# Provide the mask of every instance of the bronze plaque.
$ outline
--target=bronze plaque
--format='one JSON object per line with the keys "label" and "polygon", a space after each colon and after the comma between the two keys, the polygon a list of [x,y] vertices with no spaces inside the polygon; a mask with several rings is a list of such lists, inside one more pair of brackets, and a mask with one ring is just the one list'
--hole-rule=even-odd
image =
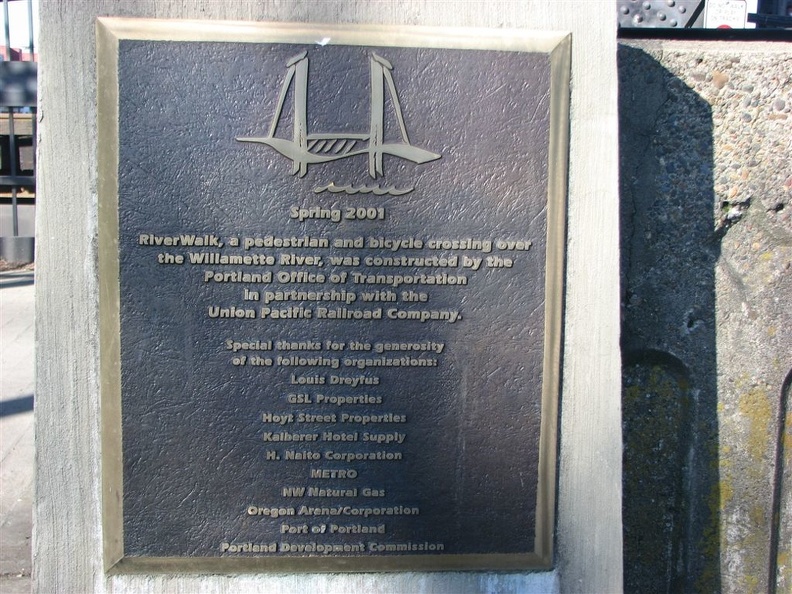
{"label": "bronze plaque", "polygon": [[153,21],[105,19],[99,21],[100,245],[103,418],[104,532],[107,571],[349,571],[542,568],[551,566],[563,267],[569,38],[562,34],[492,31]]}

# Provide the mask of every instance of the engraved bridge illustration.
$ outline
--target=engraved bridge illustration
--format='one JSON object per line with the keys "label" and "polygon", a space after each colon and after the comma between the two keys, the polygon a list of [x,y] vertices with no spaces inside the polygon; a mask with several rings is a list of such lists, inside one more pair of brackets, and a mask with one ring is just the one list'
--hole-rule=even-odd
{"label": "engraved bridge illustration", "polygon": [[[308,165],[328,162],[364,154],[368,154],[368,172],[371,178],[383,175],[383,155],[387,154],[419,164],[439,159],[441,155],[410,144],[397,92],[391,71],[393,67],[390,62],[373,52],[370,56],[370,124],[368,133],[309,133],[307,125],[308,59],[306,50],[287,61],[287,71],[281,88],[275,113],[267,137],[237,137],[236,141],[265,144],[292,161],[292,173],[302,177],[307,173]],[[400,128],[401,142],[384,141],[385,95],[386,86]],[[292,140],[275,136],[282,115],[288,92],[292,85],[294,106]]]}

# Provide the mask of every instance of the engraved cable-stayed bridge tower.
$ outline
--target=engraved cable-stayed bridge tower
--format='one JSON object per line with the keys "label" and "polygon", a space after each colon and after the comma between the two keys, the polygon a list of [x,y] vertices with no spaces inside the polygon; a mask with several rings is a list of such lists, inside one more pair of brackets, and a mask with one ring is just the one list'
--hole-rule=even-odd
{"label": "engraved cable-stayed bridge tower", "polygon": [[[371,178],[383,175],[383,155],[387,154],[420,164],[439,159],[441,155],[410,144],[394,81],[391,73],[392,67],[390,62],[373,52],[370,57],[370,124],[368,133],[351,134],[341,133],[309,133],[307,126],[308,57],[306,50],[287,61],[287,71],[281,88],[275,113],[267,137],[237,137],[237,141],[266,144],[292,161],[292,173],[302,177],[306,174],[309,164],[323,163],[363,154],[368,154],[368,172]],[[385,97],[386,85],[392,103],[401,133],[401,142],[385,142],[384,137]],[[292,139],[280,138],[275,136],[282,114],[288,91],[293,86],[294,107]]]}

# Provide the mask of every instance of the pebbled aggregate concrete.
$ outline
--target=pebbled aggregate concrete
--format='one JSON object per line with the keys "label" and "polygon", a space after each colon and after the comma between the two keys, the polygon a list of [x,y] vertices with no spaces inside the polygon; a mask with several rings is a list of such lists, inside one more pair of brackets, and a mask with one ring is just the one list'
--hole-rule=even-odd
{"label": "pebbled aggregate concrete", "polygon": [[619,47],[623,315],[625,586],[626,591],[783,592],[792,589],[792,503],[792,417],[788,401],[792,363],[792,45],[781,43],[630,41]]}

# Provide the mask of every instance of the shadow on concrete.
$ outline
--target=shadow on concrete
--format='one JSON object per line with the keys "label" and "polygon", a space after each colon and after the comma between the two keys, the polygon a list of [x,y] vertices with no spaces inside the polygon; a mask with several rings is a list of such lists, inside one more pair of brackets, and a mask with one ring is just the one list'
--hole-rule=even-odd
{"label": "shadow on concrete", "polygon": [[0,289],[15,288],[34,285],[34,281],[32,277],[28,279],[13,280],[6,282],[0,282]]}
{"label": "shadow on concrete", "polygon": [[34,410],[34,394],[29,395],[9,400],[0,401],[0,417],[8,416],[30,412]]}
{"label": "shadow on concrete", "polygon": [[27,271],[23,272],[6,272],[0,273],[0,289],[7,288],[12,288],[30,286],[34,284],[34,273],[31,271]]}
{"label": "shadow on concrete", "polygon": [[618,54],[619,73],[622,315],[624,476],[623,496],[625,592],[720,591],[720,502],[718,454],[716,335],[715,318],[715,266],[720,253],[720,234],[713,229],[714,190],[713,175],[713,128],[711,108],[697,93],[640,48],[620,43]]}

